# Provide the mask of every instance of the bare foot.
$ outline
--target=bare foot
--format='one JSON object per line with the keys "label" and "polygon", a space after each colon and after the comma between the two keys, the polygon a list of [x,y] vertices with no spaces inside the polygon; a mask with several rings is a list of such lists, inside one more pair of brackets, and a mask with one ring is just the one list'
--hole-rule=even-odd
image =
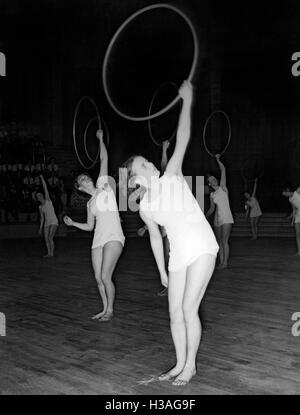
{"label": "bare foot", "polygon": [[103,311],[91,317],[92,320],[96,320],[101,318],[102,317],[106,314],[106,310],[104,311]]}
{"label": "bare foot", "polygon": [[174,366],[173,368],[166,372],[163,372],[162,374],[158,376],[158,380],[161,381],[168,381],[177,376],[181,373],[182,370],[183,369],[177,366]]}
{"label": "bare foot", "polygon": [[47,254],[43,256],[45,258],[49,258],[53,256],[54,255]]}
{"label": "bare foot", "polygon": [[105,314],[105,315],[97,321],[101,322],[106,322],[111,321],[113,317],[113,313],[108,313],[110,314]]}
{"label": "bare foot", "polygon": [[218,270],[221,270],[226,268],[229,266],[226,264],[221,264],[215,268]]}
{"label": "bare foot", "polygon": [[172,383],[172,385],[177,386],[186,386],[190,381],[196,374],[196,369],[194,368],[188,368],[186,367],[176,378]]}
{"label": "bare foot", "polygon": [[300,252],[298,252],[294,255],[296,256],[300,256]]}
{"label": "bare foot", "polygon": [[159,296],[167,296],[168,294],[168,288],[164,288],[159,292],[156,294]]}

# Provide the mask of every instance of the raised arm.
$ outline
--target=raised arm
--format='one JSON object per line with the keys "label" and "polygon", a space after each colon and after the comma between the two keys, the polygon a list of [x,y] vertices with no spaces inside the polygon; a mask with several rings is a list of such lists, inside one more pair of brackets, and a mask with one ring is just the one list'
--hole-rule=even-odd
{"label": "raised arm", "polygon": [[221,173],[220,185],[222,189],[227,191],[226,182],[226,169],[224,165],[221,161],[220,159],[220,155],[216,155],[216,160],[220,169]]}
{"label": "raised arm", "polygon": [[167,140],[163,142],[162,147],[161,167],[161,172],[164,173],[166,169],[168,162],[167,150],[170,144],[171,143]]}
{"label": "raised arm", "polygon": [[255,177],[253,192],[252,193],[252,197],[255,197],[257,188],[257,183],[258,179],[256,178]]}
{"label": "raised arm", "polygon": [[64,222],[67,226],[73,226],[81,230],[86,231],[92,231],[94,228],[95,222],[95,218],[91,211],[89,207],[87,207],[87,221],[86,223],[82,223],[74,222],[70,217],[66,216],[63,218]]}
{"label": "raised arm", "polygon": [[156,262],[160,275],[162,285],[166,287],[168,286],[168,277],[165,268],[164,252],[162,238],[158,225],[144,215],[142,211],[140,211],[140,216],[146,225],[148,229],[150,238],[150,242],[151,246]]}
{"label": "raised arm", "polygon": [[45,197],[46,200],[50,200],[50,198],[46,182],[45,181],[43,176],[41,174],[40,177],[44,191]]}
{"label": "raised arm", "polygon": [[193,97],[193,92],[191,82],[185,81],[178,91],[183,101],[177,132],[176,139],[176,144],[174,152],[166,168],[166,172],[170,174],[182,174],[182,165],[186,149],[189,142],[191,129],[191,112]]}
{"label": "raised arm", "polygon": [[100,149],[100,164],[101,162],[100,170],[98,178],[98,180],[101,178],[107,178],[108,174],[108,155],[106,147],[103,140],[103,132],[102,130],[98,130],[96,133],[96,135],[99,141]]}

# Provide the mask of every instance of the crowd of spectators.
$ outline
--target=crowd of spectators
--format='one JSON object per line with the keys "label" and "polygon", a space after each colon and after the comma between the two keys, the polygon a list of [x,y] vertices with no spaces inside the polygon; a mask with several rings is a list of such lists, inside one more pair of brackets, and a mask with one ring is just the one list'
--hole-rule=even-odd
{"label": "crowd of spectators", "polygon": [[74,172],[62,177],[60,167],[53,157],[46,157],[43,141],[38,136],[26,137],[18,134],[17,126],[13,123],[8,127],[0,127],[0,221],[4,223],[17,222],[21,220],[30,221],[38,219],[38,203],[35,197],[36,192],[41,190],[41,174],[45,178],[48,188],[57,216],[61,219],[70,203],[73,190]]}

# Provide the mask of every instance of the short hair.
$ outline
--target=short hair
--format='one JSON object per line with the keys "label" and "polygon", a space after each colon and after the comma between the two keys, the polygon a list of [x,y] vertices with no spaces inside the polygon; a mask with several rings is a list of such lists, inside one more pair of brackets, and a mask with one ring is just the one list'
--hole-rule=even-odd
{"label": "short hair", "polygon": [[74,183],[74,187],[78,190],[80,186],[80,183],[82,183],[82,181],[87,180],[93,182],[93,181],[90,175],[86,173],[82,173],[80,174],[75,178]]}

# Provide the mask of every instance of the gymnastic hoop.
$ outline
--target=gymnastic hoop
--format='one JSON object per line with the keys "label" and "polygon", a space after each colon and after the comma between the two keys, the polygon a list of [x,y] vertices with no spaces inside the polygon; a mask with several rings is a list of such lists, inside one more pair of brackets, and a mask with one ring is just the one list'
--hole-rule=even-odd
{"label": "gymnastic hoop", "polygon": [[[245,160],[242,167],[241,172],[242,176],[244,179],[245,180],[253,180],[256,178],[258,179],[262,177],[264,173],[264,160],[262,156],[257,154],[253,154],[248,157]],[[248,165],[252,162],[254,161],[254,163],[261,161],[262,161],[262,168],[260,169],[260,173],[251,177],[246,176],[246,173],[247,165],[250,166]]]}
{"label": "gymnastic hoop", "polygon": [[110,42],[105,55],[102,70],[102,78],[104,90],[106,96],[108,101],[113,109],[122,117],[132,121],[146,121],[150,119],[153,119],[165,113],[171,108],[180,100],[179,93],[176,98],[164,108],[157,112],[151,115],[141,117],[137,117],[126,114],[120,111],[116,106],[112,100],[109,93],[107,82],[107,69],[109,57],[112,49],[116,41],[120,34],[127,25],[138,16],[146,12],[154,9],[161,8],[169,9],[177,13],[185,20],[189,27],[191,31],[193,37],[194,47],[194,53],[192,65],[188,76],[187,81],[191,82],[194,75],[198,59],[199,50],[198,41],[195,29],[190,19],[179,9],[169,4],[164,3],[160,3],[151,5],[139,10],[126,19],[116,32]]}
{"label": "gymnastic hoop", "polygon": [[[82,166],[83,168],[88,170],[92,168],[97,162],[99,151],[98,152],[96,157],[94,161],[88,166],[85,165],[82,160],[79,154],[77,146],[76,133],[76,125],[77,117],[79,110],[80,107],[83,101],[87,100],[91,103],[95,110],[97,115],[96,117],[98,120],[98,128],[101,129],[101,119],[99,113],[98,108],[94,100],[89,96],[83,96],[78,102],[75,111],[73,121],[73,140],[75,152],[79,162]],[[86,139],[85,137],[87,129],[86,127],[84,138],[85,141]],[[88,152],[86,152],[88,159],[89,157]],[[86,142],[84,141],[85,149],[86,147]]]}
{"label": "gymnastic hoop", "polygon": [[210,156],[214,157],[217,155],[212,153],[211,153],[208,148],[206,142],[206,132],[208,124],[211,119],[215,114],[219,113],[223,115],[226,119],[228,123],[228,130],[229,128],[227,143],[222,152],[216,153],[220,155],[220,156],[224,154],[228,147],[230,143],[231,139],[231,125],[230,120],[228,116],[224,111],[220,110],[215,110],[217,111],[213,111],[207,119],[204,126],[203,133],[203,140],[204,146],[207,152]]}
{"label": "gymnastic hoop", "polygon": [[[165,139],[160,143],[155,140],[151,126],[151,120],[149,117],[148,122],[148,129],[150,137],[154,143],[154,144],[158,146],[162,146],[164,141],[168,140],[167,141],[171,142],[174,137],[175,137],[177,129],[177,125],[175,128],[173,132],[170,137]],[[173,82],[169,82],[169,81],[161,84],[156,90],[152,98],[149,109],[149,115],[151,115],[151,113],[154,101],[160,89],[166,85],[170,85],[174,86],[175,89],[178,90],[178,86]]]}
{"label": "gymnastic hoop", "polygon": [[[90,155],[86,145],[87,137],[86,139],[87,132],[91,123],[96,120],[98,120],[98,118],[97,117],[93,117],[88,123],[85,130],[84,135],[84,147],[87,158],[91,161],[95,161],[94,160]],[[105,129],[107,145],[109,145],[109,134],[107,125],[103,118],[100,118],[103,125]],[[96,160],[98,158],[100,151],[100,144],[99,142],[98,152],[96,156]]]}

